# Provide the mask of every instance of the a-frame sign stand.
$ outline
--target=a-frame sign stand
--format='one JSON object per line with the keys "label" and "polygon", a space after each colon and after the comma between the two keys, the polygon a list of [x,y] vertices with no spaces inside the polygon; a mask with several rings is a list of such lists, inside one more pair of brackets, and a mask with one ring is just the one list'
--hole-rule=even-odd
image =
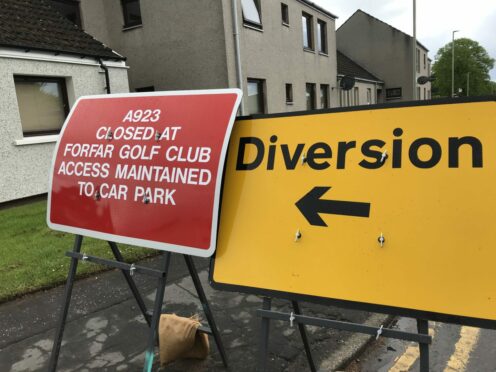
{"label": "a-frame sign stand", "polygon": [[[157,340],[157,331],[163,303],[167,277],[171,258],[171,252],[164,252],[163,270],[158,270],[132,264],[125,263],[117,244],[113,242],[108,243],[116,260],[110,260],[81,253],[83,236],[76,234],[73,250],[66,253],[71,259],[69,271],[64,293],[62,312],[57,327],[49,364],[49,372],[55,372],[57,365],[68,312],[76,273],[79,260],[87,262],[92,262],[121,270],[128,285],[150,329],[146,351],[143,372],[151,371],[155,355],[155,347]],[[210,334],[213,336],[225,367],[227,367],[227,357],[212,313],[192,257],[183,254],[186,264],[207,319],[209,327],[200,327],[199,331]],[[136,285],[133,278],[135,273],[147,275],[157,279],[157,288],[152,312],[148,310]]]}
{"label": "a-frame sign stand", "polygon": [[428,333],[428,321],[423,319],[417,319],[417,327],[418,333],[406,332],[388,328],[368,326],[361,324],[340,321],[307,316],[302,315],[297,301],[292,301],[293,311],[289,314],[271,310],[271,298],[264,297],[262,309],[257,310],[257,314],[261,319],[261,336],[259,350],[258,372],[263,372],[267,371],[267,362],[269,342],[269,336],[270,320],[289,321],[292,327],[294,323],[298,324],[310,369],[313,372],[317,371],[305,331],[305,325],[318,326],[351,332],[362,333],[376,336],[376,338],[383,337],[393,338],[408,341],[418,342],[420,351],[420,372],[429,372],[429,346],[432,342],[432,338]]}

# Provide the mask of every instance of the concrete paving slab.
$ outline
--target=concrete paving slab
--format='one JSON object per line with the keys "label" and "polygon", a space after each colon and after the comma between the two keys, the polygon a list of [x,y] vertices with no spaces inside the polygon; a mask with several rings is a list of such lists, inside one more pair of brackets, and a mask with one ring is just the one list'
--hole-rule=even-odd
{"label": "concrete paving slab", "polygon": [[[58,367],[58,371],[136,371],[142,369],[148,329],[131,294],[128,290],[120,272],[113,271],[78,281],[75,286]],[[55,288],[0,305],[0,371],[16,372],[25,371],[45,371],[50,354],[63,288]],[[260,321],[255,314],[263,301],[257,296],[215,290],[208,285],[207,260],[197,260],[201,280],[210,303],[226,349],[232,371],[256,371]],[[308,327],[309,338],[317,365],[323,370],[333,370],[362,347],[369,338],[357,338],[348,333],[315,327]],[[297,327],[291,328],[288,322],[271,321],[269,371],[305,371],[308,367]],[[165,294],[164,311],[182,316],[191,316],[197,314],[204,320],[202,308],[181,257],[173,254],[171,272]],[[302,311],[307,315],[378,325],[384,321],[385,317],[360,311],[345,310],[332,307],[302,303]],[[224,371],[221,359],[211,336],[211,352],[209,357],[204,361],[188,360],[178,361],[167,366],[166,371]],[[156,281],[143,276],[135,275],[148,307],[152,304]],[[291,312],[289,301],[273,300],[273,309]],[[145,263],[158,268],[161,258],[156,258]]]}

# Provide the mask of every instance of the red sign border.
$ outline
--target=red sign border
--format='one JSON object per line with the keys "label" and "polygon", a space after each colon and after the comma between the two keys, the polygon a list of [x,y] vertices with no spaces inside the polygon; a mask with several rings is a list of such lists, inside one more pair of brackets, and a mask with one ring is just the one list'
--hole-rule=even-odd
{"label": "red sign border", "polygon": [[[49,187],[47,205],[47,224],[50,229],[99,239],[109,241],[177,253],[185,254],[200,257],[210,257],[215,251],[217,238],[219,206],[223,172],[229,142],[237,111],[241,101],[243,93],[240,89],[234,88],[227,89],[201,90],[179,91],[170,91],[135,93],[129,93],[83,96],[78,98],[66,119],[59,134],[52,158],[51,169],[49,176]],[[50,219],[51,211],[51,197],[53,185],[53,176],[55,169],[55,163],[60,143],[67,125],[70,120],[80,101],[85,100],[121,98],[132,97],[175,96],[208,95],[214,95],[217,94],[236,94],[236,100],[229,120],[220,155],[214,194],[214,201],[211,230],[210,244],[208,249],[202,249],[180,245],[173,244],[106,233],[71,226],[52,223]]]}

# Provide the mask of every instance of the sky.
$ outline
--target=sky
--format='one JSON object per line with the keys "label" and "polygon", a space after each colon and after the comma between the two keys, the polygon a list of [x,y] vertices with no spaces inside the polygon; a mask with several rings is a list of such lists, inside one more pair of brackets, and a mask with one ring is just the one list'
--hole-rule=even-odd
{"label": "sky", "polygon": [[[455,34],[457,38],[469,38],[475,40],[484,47],[491,57],[496,59],[496,0],[416,0],[417,6],[417,39],[429,49],[429,56],[433,61],[437,52],[440,48],[451,41],[453,30],[460,30]],[[311,0],[316,4],[326,9],[338,17],[336,24],[336,29],[347,20],[356,10],[360,9],[410,35],[413,33],[413,0]],[[496,81],[496,67],[490,71],[492,81]]]}

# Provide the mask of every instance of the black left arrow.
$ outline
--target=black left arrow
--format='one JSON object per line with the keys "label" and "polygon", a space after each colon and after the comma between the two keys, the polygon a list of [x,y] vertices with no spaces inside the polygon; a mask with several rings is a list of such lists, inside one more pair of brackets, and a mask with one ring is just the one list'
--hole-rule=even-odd
{"label": "black left arrow", "polygon": [[315,187],[298,201],[295,204],[300,211],[310,224],[316,226],[322,226],[326,227],[327,225],[318,213],[342,215],[360,217],[369,217],[370,211],[370,203],[329,200],[320,199],[331,187]]}

